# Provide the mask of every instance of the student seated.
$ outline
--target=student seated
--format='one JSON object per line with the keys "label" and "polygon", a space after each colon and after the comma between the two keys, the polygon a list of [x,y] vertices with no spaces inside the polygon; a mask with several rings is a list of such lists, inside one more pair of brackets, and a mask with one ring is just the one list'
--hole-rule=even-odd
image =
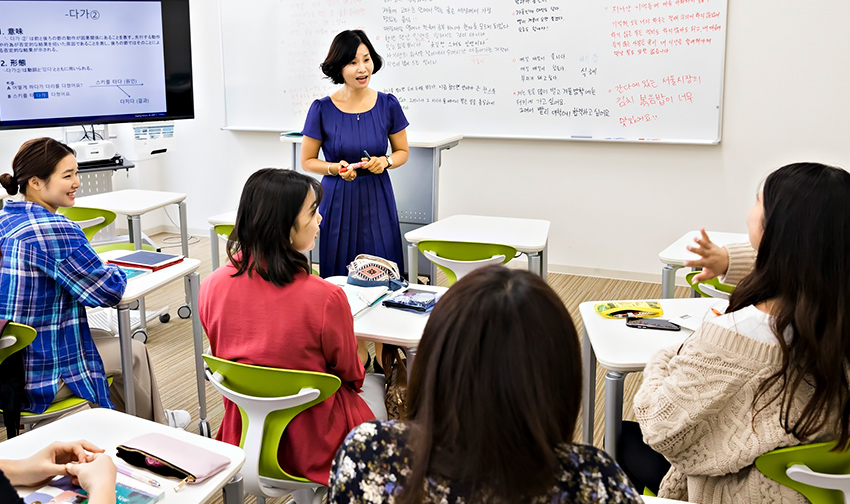
{"label": "student seated", "polygon": [[86,441],[54,442],[33,455],[24,459],[8,460],[0,460],[0,502],[8,504],[23,504],[23,500],[18,495],[13,486],[37,486],[46,484],[54,477],[60,475],[71,475],[73,482],[83,488],[89,496],[88,504],[114,504],[116,500],[115,486],[117,470],[111,458],[107,455],[103,454],[104,450]]}
{"label": "student seated", "polygon": [[[291,421],[282,438],[278,455],[281,466],[289,473],[326,485],[332,460],[347,432],[364,421],[386,417],[382,375],[365,375],[363,365],[357,355],[357,343],[353,330],[353,320],[347,298],[342,289],[312,274],[304,252],[313,249],[322,217],[317,210],[322,197],[322,187],[315,179],[291,170],[267,168],[253,173],[245,184],[238,209],[235,226],[227,245],[228,262],[205,279],[200,288],[199,315],[209,340],[213,355],[224,359],[253,365],[320,372],[338,376],[342,382],[340,389],[328,399],[302,412]],[[225,399],[225,414],[216,439],[239,446],[241,436],[241,418],[237,406]]]}
{"label": "student seated", "polygon": [[[116,306],[126,289],[126,275],[118,267],[104,264],[95,252],[79,226],[56,212],[59,207],[74,206],[76,191],[80,186],[76,159],[73,150],[52,138],[38,138],[24,143],[12,161],[13,174],[0,174],[0,183],[10,195],[23,194],[20,201],[7,201],[0,216],[0,252],[2,259],[0,270],[0,318],[31,326],[38,332],[34,342],[23,350],[26,394],[21,406],[23,411],[43,413],[53,401],[76,395],[100,407],[124,410],[119,341],[109,332],[89,329],[84,307]],[[137,416],[183,429],[191,420],[188,412],[181,410],[163,410],[156,382],[146,349],[142,343],[133,340],[133,367]],[[106,381],[109,376],[115,377],[112,386]]]}
{"label": "student seated", "polygon": [[[672,464],[660,485],[659,496],[693,502],[808,502],[802,495],[763,476],[754,466],[755,457],[777,448],[837,439],[840,449],[847,449],[850,438],[850,318],[846,317],[850,298],[850,174],[843,170],[814,163],[798,163],[782,167],[768,176],[747,219],[751,247],[758,252],[752,272],[740,281],[731,296],[726,314],[708,321],[680,346],[662,351],[647,365],[633,406],[645,442]],[[704,237],[696,250],[709,267],[706,277],[730,272],[739,257],[730,246],[727,264],[723,264],[726,253]],[[645,458],[630,460],[624,451],[623,466],[642,465]]]}
{"label": "student seated", "polygon": [[641,502],[640,496],[614,461],[600,449],[572,443],[580,403],[582,375],[578,334],[563,303],[541,278],[527,271],[494,266],[477,269],[456,283],[435,306],[422,336],[409,385],[409,414],[406,422],[368,422],[354,429],[347,437],[334,462],[331,475],[330,503],[364,502],[429,503],[516,502],[539,503],[566,502]]}

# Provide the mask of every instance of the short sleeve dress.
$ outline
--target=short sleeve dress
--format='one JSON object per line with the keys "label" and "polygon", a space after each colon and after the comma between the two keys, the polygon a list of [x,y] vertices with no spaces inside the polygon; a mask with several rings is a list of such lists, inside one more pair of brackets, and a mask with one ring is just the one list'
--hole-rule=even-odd
{"label": "short sleeve dress", "polygon": [[[366,170],[358,170],[357,177],[349,183],[338,176],[324,176],[322,182],[324,195],[319,207],[323,219],[320,225],[320,273],[322,277],[347,274],[346,266],[359,254],[364,253],[383,257],[395,262],[403,269],[403,250],[395,198],[388,170],[376,176]],[[373,109],[360,113],[346,113],[339,110],[328,96],[314,101],[308,113],[302,134],[321,141],[325,160],[335,163],[344,160],[350,163],[359,162],[365,149],[372,156],[383,156],[389,148],[389,136],[405,129],[409,124],[396,97],[379,91],[377,101]]]}

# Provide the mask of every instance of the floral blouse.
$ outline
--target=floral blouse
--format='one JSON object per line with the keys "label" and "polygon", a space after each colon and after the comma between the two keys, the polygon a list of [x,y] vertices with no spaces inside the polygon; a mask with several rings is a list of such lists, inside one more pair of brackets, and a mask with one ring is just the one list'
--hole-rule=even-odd
{"label": "floral blouse", "polygon": [[[330,503],[392,503],[403,487],[406,478],[410,472],[410,453],[406,446],[409,430],[405,423],[391,421],[387,422],[371,421],[360,425],[349,433],[333,462],[330,478]],[[592,446],[572,444],[566,444],[555,449],[562,466],[556,483],[549,494],[540,496],[530,502],[537,504],[544,504],[565,502],[586,503],[643,503],[639,494],[616,463],[606,453]],[[425,503],[444,504],[465,504],[466,498],[459,488],[452,489],[452,482],[444,479],[429,477],[426,482]]]}

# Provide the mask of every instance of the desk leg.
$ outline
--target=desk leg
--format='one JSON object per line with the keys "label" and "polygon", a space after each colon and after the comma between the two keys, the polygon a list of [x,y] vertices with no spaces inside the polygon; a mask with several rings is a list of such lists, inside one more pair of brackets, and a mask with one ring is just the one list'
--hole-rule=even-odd
{"label": "desk leg", "polygon": [[582,439],[585,444],[593,445],[593,434],[595,407],[596,360],[595,353],[589,340],[586,329],[583,325],[582,338],[582,355],[583,361],[584,381],[582,401]]}
{"label": "desk leg", "polygon": [[[198,310],[192,310],[192,328],[195,357],[196,376],[198,388],[199,412],[199,433],[204,436],[210,437],[210,430],[209,425],[206,419],[207,413],[205,393],[205,385],[204,368],[202,356],[203,352],[203,333],[201,324],[199,319]],[[185,277],[187,283],[191,292],[191,299],[193,306],[197,306],[199,291],[200,278],[198,272],[193,272]]]}
{"label": "desk leg", "polygon": [[[406,347],[405,351],[407,359],[407,366],[408,382],[410,378],[414,360],[416,355],[417,347]],[[387,370],[384,371],[387,372]]]}
{"label": "desk leg", "polygon": [[130,236],[136,250],[142,250],[142,234],[140,222],[140,215],[133,215],[131,216],[127,216],[128,221],[128,225],[130,228]]}
{"label": "desk leg", "polygon": [[[418,283],[418,249],[416,244],[408,244],[408,267],[409,283],[414,284]],[[434,283],[435,279],[432,279],[432,283]]]}
{"label": "desk leg", "polygon": [[223,504],[243,504],[244,500],[244,484],[243,477],[239,472],[222,488]]}
{"label": "desk leg", "polygon": [[184,200],[178,203],[180,226],[181,241],[182,249],[182,253],[185,257],[189,257],[188,231],[187,222],[186,205]]}
{"label": "desk leg", "polygon": [[621,433],[624,381],[626,373],[614,371],[610,371],[606,374],[605,381],[605,430],[604,449],[610,456],[616,460],[617,454],[617,444]]}
{"label": "desk leg", "polygon": [[210,225],[210,243],[212,266],[212,270],[215,271],[220,265],[220,260],[219,239],[214,227]]}
{"label": "desk leg", "polygon": [[118,313],[118,326],[122,373],[124,381],[124,391],[125,413],[135,416],[136,412],[134,392],[134,375],[133,371],[132,342],[129,307],[128,305],[122,304],[117,307]]}
{"label": "desk leg", "polygon": [[541,257],[540,274],[544,281],[548,281],[548,239],[541,253]]}
{"label": "desk leg", "polygon": [[680,267],[675,265],[667,264],[662,268],[662,299],[669,299],[674,297],[676,272]]}

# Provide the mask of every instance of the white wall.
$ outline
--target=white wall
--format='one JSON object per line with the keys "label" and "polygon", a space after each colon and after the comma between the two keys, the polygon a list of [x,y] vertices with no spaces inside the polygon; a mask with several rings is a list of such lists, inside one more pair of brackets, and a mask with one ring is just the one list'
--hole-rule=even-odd
{"label": "white wall", "polygon": [[[850,116],[847,82],[850,78],[850,31],[843,25],[850,16],[850,3],[839,0],[823,0],[817,3],[782,0],[767,3],[730,0],[729,5],[722,143],[717,146],[695,146],[577,142],[467,139],[444,155],[440,191],[440,216],[469,213],[550,219],[550,270],[659,280],[658,252],[686,231],[704,226],[710,229],[745,232],[744,218],[760,180],[773,169],[793,161],[814,160],[850,168],[846,121]],[[177,122],[177,145],[154,169],[161,189],[188,193],[189,227],[203,234],[207,216],[235,209],[242,185],[251,172],[266,166],[289,167],[288,146],[278,142],[277,134],[222,131],[224,110],[218,5],[208,0],[191,1],[196,120]],[[33,133],[0,133],[0,162],[6,167],[18,144]],[[139,171],[140,185],[145,172]]]}

